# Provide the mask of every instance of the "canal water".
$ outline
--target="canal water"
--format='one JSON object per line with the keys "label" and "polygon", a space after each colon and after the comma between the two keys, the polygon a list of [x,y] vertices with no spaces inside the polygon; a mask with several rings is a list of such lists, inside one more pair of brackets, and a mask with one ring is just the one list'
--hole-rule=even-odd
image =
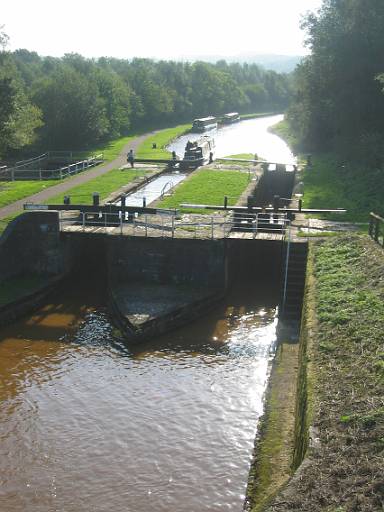
{"label": "canal water", "polygon": [[144,197],[147,205],[148,205],[160,197],[162,193],[167,193],[174,187],[184,179],[187,175],[177,172],[167,174],[163,174],[157,178],[126,197],[126,206],[142,206]]}
{"label": "canal water", "polygon": [[105,512],[116,511],[203,512],[242,511],[257,422],[263,408],[263,397],[276,338],[276,308],[278,294],[273,284],[245,279],[237,289],[233,289],[224,302],[198,322],[136,347],[126,347],[111,324],[104,302],[105,291],[97,276],[79,275],[36,313],[17,322],[0,333],[0,512]]}
{"label": "canal water", "polygon": [[[268,131],[269,128],[283,119],[284,115],[276,115],[266,117],[249,119],[212,130],[205,133],[215,138],[215,158],[246,153],[256,154],[260,157],[272,162],[276,162],[288,164],[295,164],[296,160],[286,143],[279,137]],[[168,148],[171,151],[175,151],[179,157],[183,157],[185,146],[188,140],[195,141],[203,134],[193,133],[183,136],[172,143]]]}

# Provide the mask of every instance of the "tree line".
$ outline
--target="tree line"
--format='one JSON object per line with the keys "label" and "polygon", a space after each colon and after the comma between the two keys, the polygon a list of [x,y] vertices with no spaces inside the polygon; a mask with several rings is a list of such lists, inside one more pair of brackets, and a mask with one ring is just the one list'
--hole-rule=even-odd
{"label": "tree line", "polygon": [[288,111],[288,119],[292,130],[302,148],[311,151],[334,151],[347,157],[356,158],[376,167],[384,164],[384,97],[383,93],[384,77],[384,2],[380,0],[324,0],[322,6],[317,12],[308,14],[303,20],[303,28],[307,35],[307,44],[312,52],[295,70],[295,89],[294,100]]}
{"label": "tree line", "polygon": [[228,111],[253,112],[282,110],[287,106],[292,93],[290,76],[263,69],[254,64],[241,64],[219,61],[215,64],[201,62],[189,63],[136,58],[131,61],[113,58],[88,59],[76,54],[68,54],[61,58],[45,57],[23,49],[12,52],[7,51],[7,36],[0,30],[0,157],[24,147],[51,149],[76,149],[124,135],[133,130],[190,121],[194,118],[209,115],[220,115]]}

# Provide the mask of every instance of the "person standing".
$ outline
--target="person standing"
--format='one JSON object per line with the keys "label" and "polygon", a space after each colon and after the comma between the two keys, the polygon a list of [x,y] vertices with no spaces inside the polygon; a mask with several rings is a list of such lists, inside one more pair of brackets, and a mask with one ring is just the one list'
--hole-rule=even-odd
{"label": "person standing", "polygon": [[127,155],[127,162],[130,163],[132,169],[134,166],[134,156],[133,149],[130,149]]}

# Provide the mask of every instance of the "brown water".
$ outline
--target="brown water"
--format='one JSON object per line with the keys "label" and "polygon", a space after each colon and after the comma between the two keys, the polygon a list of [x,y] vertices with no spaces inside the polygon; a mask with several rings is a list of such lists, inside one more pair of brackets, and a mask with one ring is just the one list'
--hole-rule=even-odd
{"label": "brown water", "polygon": [[36,314],[2,331],[0,349],[0,512],[118,512],[123,511],[142,512],[152,510],[168,512],[241,511],[258,418],[262,411],[262,399],[268,374],[268,365],[274,346],[276,321],[273,300],[244,299],[244,295],[235,293],[222,306],[199,322],[144,345],[129,350],[114,334],[112,326],[95,290],[80,296],[68,289]]}

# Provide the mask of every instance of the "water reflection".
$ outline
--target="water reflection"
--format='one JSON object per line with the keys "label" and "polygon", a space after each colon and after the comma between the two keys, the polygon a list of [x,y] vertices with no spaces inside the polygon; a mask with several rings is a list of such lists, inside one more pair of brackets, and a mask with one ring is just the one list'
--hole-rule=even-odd
{"label": "water reflection", "polygon": [[[285,117],[282,115],[275,115],[261,118],[249,119],[208,132],[215,140],[216,145],[215,154],[216,158],[245,153],[256,153],[261,157],[269,161],[291,164],[296,163],[296,159],[286,144],[282,139],[268,131],[267,129],[280,121]],[[199,138],[201,134],[192,133],[181,137],[172,143],[168,149],[176,152],[178,156],[183,157],[185,146],[188,140],[195,140]]]}
{"label": "water reflection", "polygon": [[[76,321],[76,329],[67,331],[65,341],[43,339],[51,320],[39,321],[40,339],[36,331],[33,341],[23,338],[28,321],[17,324],[18,338],[9,336],[9,329],[0,345],[1,379],[0,435],[2,440],[0,448],[0,509],[10,511],[94,511],[126,510],[145,511],[151,508],[166,512],[241,510],[258,416],[261,412],[271,350],[275,339],[275,308],[258,303],[240,308],[236,296],[224,304],[200,322],[144,345],[127,348],[114,330],[105,311],[92,308]],[[48,309],[55,316],[56,307],[53,302]]]}

